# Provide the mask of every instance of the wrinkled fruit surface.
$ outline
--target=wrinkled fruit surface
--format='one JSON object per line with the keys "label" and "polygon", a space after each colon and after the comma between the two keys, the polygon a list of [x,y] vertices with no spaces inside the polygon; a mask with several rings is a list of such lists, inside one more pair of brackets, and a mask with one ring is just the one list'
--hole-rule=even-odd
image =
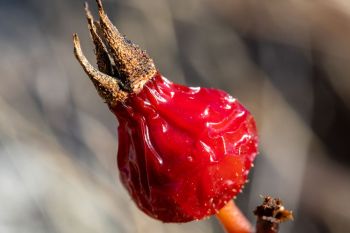
{"label": "wrinkled fruit surface", "polygon": [[119,136],[118,165],[122,182],[140,209],[152,217],[165,222],[185,222],[206,217],[215,213],[240,192],[246,181],[249,170],[257,153],[257,143],[258,139],[254,120],[251,114],[235,99],[223,91],[215,89],[201,88],[192,88],[172,83],[158,74],[147,82],[140,93],[130,95],[126,101],[115,106],[112,110],[116,115],[119,121]]}
{"label": "wrinkled fruit surface", "polygon": [[118,165],[122,182],[139,208],[152,217],[165,222],[185,222],[206,217],[215,213],[240,192],[246,181],[249,170],[257,153],[257,135],[255,122],[252,116],[239,102],[223,91],[205,88],[192,88],[172,83],[160,75],[148,54],[123,36],[111,22],[104,11],[101,0],[97,0],[99,22],[95,21],[86,4],[85,10],[90,32],[95,48],[98,69],[94,68],[83,54],[78,35],[73,35],[74,54],[100,95],[117,117],[119,122],[119,136]]}

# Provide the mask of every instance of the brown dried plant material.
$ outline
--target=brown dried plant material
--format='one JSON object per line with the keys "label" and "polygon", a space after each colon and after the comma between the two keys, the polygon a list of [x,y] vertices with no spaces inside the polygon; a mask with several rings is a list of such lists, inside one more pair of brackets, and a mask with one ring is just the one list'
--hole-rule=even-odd
{"label": "brown dried plant material", "polygon": [[269,196],[265,196],[264,199],[263,204],[257,207],[254,213],[257,217],[256,233],[277,233],[279,229],[279,224],[286,221],[293,220],[293,216],[292,211],[286,210],[282,204],[282,201],[278,198],[273,198]]}
{"label": "brown dried plant material", "polygon": [[100,0],[96,0],[98,5],[99,18],[99,22],[94,21],[86,3],[85,10],[88,24],[93,42],[95,46],[95,54],[96,54],[98,70],[92,66],[83,54],[78,36],[74,34],[73,39],[75,55],[85,71],[94,84],[100,95],[110,106],[114,106],[119,102],[125,101],[128,95],[132,93],[139,93],[145,83],[153,77],[157,72],[153,61],[148,54],[123,36],[111,22],[104,11]]}

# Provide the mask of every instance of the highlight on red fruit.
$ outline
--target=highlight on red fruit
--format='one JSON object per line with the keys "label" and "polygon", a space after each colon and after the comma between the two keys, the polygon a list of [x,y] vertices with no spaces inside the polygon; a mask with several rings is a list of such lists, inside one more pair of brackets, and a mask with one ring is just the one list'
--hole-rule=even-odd
{"label": "highlight on red fruit", "polygon": [[94,68],[82,53],[78,37],[74,34],[74,49],[76,57],[102,97],[116,116],[119,123],[118,134],[119,142],[117,158],[121,181],[138,207],[149,216],[164,222],[184,222],[200,219],[215,214],[240,192],[247,180],[247,176],[258,151],[258,138],[254,118],[242,104],[224,91],[209,88],[189,87],[173,83],[161,75],[154,65],[153,61],[144,51],[121,35],[108,18],[103,9],[101,2],[98,0],[100,22],[95,21],[86,6],[86,13],[90,31],[95,47],[98,69]]}

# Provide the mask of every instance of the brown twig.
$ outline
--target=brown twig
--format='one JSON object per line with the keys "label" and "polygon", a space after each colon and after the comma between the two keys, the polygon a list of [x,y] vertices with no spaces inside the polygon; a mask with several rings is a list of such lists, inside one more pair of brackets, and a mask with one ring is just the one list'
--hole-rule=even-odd
{"label": "brown twig", "polygon": [[257,217],[256,233],[278,233],[279,228],[279,224],[286,221],[293,220],[293,218],[292,211],[286,210],[282,204],[281,200],[277,198],[273,198],[269,196],[265,196],[264,199],[263,204],[257,207],[254,213]]}

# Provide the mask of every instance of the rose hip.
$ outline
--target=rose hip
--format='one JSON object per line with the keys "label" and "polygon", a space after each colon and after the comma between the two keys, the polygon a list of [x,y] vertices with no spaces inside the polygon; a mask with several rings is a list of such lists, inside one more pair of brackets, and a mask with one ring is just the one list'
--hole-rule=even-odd
{"label": "rose hip", "polygon": [[257,153],[258,138],[254,119],[247,109],[231,96],[223,91],[209,88],[189,87],[173,83],[165,78],[157,71],[151,58],[142,50],[123,37],[111,23],[103,10],[101,2],[98,0],[100,22],[95,22],[88,10],[86,11],[90,30],[96,49],[97,62],[99,70],[93,68],[82,53],[78,37],[74,34],[75,55],[99,92],[119,121],[118,136],[119,136],[118,165],[121,180],[138,207],[148,215],[164,222],[185,222],[206,217],[215,213],[240,192],[247,179],[248,172]]}

